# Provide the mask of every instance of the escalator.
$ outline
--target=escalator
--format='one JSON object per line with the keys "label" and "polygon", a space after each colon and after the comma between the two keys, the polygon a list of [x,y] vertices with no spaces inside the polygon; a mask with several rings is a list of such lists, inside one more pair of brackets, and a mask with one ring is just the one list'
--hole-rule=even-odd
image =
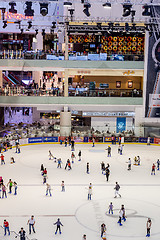
{"label": "escalator", "polygon": [[16,85],[17,85],[12,79],[4,74],[2,74],[3,79],[9,84]]}
{"label": "escalator", "polygon": [[10,78],[16,83],[19,85],[26,86],[26,84],[22,82],[20,78],[16,76],[13,72],[10,72],[8,76],[10,77],[8,78]]}

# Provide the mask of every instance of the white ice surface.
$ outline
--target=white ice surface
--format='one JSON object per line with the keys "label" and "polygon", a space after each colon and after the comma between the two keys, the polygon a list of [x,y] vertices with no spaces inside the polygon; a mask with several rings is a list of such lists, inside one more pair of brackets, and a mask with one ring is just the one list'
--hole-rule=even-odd
{"label": "white ice surface", "polygon": [[[76,160],[72,167],[72,171],[64,170],[65,162],[71,155],[70,148],[54,144],[44,144],[21,147],[21,154],[16,154],[14,148],[5,153],[5,157],[6,165],[0,166],[0,176],[3,176],[5,185],[10,178],[18,183],[18,196],[8,195],[8,199],[0,199],[0,225],[3,225],[3,220],[6,219],[10,222],[10,230],[19,231],[22,226],[26,231],[29,239],[48,240],[56,239],[59,240],[82,240],[82,235],[87,234],[87,240],[96,240],[100,239],[100,226],[103,221],[107,227],[107,240],[131,240],[133,239],[140,240],[146,239],[146,225],[147,217],[152,217],[151,239],[160,240],[160,171],[156,171],[156,176],[151,176],[151,166],[160,156],[160,148],[157,146],[150,146],[133,144],[124,146],[124,153],[122,156],[118,155],[117,150],[118,146],[112,146],[112,157],[108,159],[105,149],[108,146],[104,144],[97,144],[93,149],[90,144],[76,144],[75,148]],[[45,196],[46,187],[42,184],[42,177],[40,174],[40,166],[43,162],[48,171],[48,183],[51,184],[53,196],[49,198]],[[111,177],[107,183],[105,176],[101,174],[100,165],[101,160],[110,164]],[[126,209],[127,220],[121,228],[117,223],[119,209],[123,203]],[[127,161],[129,157],[133,158],[138,155],[141,157],[141,166],[132,166],[132,171],[127,171]],[[35,215],[36,225],[35,224],[36,234],[28,235],[28,230],[27,221],[31,215]],[[63,169],[57,169],[57,163],[49,159],[48,154],[49,149],[57,157],[61,157],[63,162]],[[59,216],[64,226],[62,229],[62,235],[54,234],[56,228],[53,224]],[[121,186],[120,191],[122,198],[114,199],[114,185],[117,180]],[[91,202],[87,200],[87,189],[90,182],[93,184],[93,193]],[[108,205],[112,200],[114,207],[114,214],[110,216],[107,215]],[[12,235],[9,237],[3,237],[3,233],[0,229],[0,240],[5,239],[10,240],[15,239]],[[61,192],[61,188],[60,184],[63,179],[65,183],[66,192]],[[90,162],[90,175],[86,174],[86,162]],[[78,162],[78,150],[82,150],[82,161]],[[16,164],[10,164],[10,158],[12,156],[15,158]]]}

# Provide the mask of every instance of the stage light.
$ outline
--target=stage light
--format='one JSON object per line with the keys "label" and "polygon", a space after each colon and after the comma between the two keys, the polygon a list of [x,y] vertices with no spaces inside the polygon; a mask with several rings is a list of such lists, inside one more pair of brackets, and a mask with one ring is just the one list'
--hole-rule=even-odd
{"label": "stage light", "polygon": [[3,28],[6,28],[7,26],[7,21],[3,21]]}
{"label": "stage light", "polygon": [[63,3],[64,8],[65,7],[69,7],[72,6],[72,2],[67,1]]}
{"label": "stage light", "polygon": [[46,16],[48,13],[48,3],[40,3],[40,13],[42,16]]}
{"label": "stage light", "polygon": [[45,29],[42,29],[42,36],[45,36]]}
{"label": "stage light", "polygon": [[145,4],[142,8],[145,10],[142,12],[142,16],[151,16],[151,10],[150,6],[146,5]]}
{"label": "stage light", "polygon": [[84,6],[84,11],[83,9],[84,14],[88,17],[90,16],[89,9],[91,6],[91,4],[87,3],[85,3]]}
{"label": "stage light", "polygon": [[111,8],[111,3],[109,3],[107,2],[103,4],[103,7],[109,9]]}
{"label": "stage light", "polygon": [[129,16],[131,14],[131,10],[132,6],[131,4],[124,4],[123,7],[123,15],[121,16],[125,17]]}
{"label": "stage light", "polygon": [[31,9],[32,5],[32,2],[27,1],[26,3],[25,1],[26,7],[26,8],[24,12],[25,12],[25,16],[34,16],[34,11],[35,10]]}
{"label": "stage light", "polygon": [[35,29],[35,35],[38,35],[38,29]]}
{"label": "stage light", "polygon": [[32,26],[32,21],[28,21],[28,28],[29,30]]}
{"label": "stage light", "polygon": [[11,7],[9,10],[10,13],[17,13],[17,11],[14,7],[16,6],[16,3],[14,2],[9,2],[9,4]]}

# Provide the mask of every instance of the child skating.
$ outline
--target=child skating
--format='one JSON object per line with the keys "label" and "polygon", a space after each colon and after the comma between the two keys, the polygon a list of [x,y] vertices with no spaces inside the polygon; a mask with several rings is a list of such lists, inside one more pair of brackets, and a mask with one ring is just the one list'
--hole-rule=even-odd
{"label": "child skating", "polygon": [[65,192],[65,185],[63,180],[61,184],[62,190],[60,191]]}
{"label": "child skating", "polygon": [[113,206],[112,201],[109,205],[109,214],[113,214]]}
{"label": "child skating", "polygon": [[156,167],[154,163],[153,162],[152,168],[151,175],[155,175],[155,169]]}
{"label": "child skating", "polygon": [[71,154],[72,163],[74,163],[75,159],[75,155],[73,151]]}
{"label": "child skating", "polygon": [[50,198],[52,196],[51,191],[51,187],[47,182],[46,184],[46,196],[50,195]]}
{"label": "child skating", "polygon": [[53,224],[57,226],[55,234],[57,234],[58,230],[59,230],[60,235],[61,233],[61,226],[63,226],[63,225],[60,220],[58,217],[57,222],[56,222]]}
{"label": "child skating", "polygon": [[116,184],[114,188],[115,190],[115,197],[113,198],[117,198],[117,194],[121,199],[121,195],[119,193],[120,186],[117,181]]}

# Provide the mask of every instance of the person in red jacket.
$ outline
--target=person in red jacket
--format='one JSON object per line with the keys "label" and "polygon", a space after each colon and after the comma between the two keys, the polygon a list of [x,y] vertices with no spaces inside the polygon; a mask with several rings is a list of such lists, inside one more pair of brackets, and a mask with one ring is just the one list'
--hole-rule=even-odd
{"label": "person in red jacket", "polygon": [[8,235],[10,235],[9,225],[8,221],[4,220],[4,234],[5,236],[8,230]]}
{"label": "person in red jacket", "polygon": [[151,174],[152,176],[154,174],[155,176],[155,167],[156,167],[154,163],[153,162]]}
{"label": "person in red jacket", "polygon": [[2,155],[1,153],[1,165],[5,164],[4,157],[3,153]]}

